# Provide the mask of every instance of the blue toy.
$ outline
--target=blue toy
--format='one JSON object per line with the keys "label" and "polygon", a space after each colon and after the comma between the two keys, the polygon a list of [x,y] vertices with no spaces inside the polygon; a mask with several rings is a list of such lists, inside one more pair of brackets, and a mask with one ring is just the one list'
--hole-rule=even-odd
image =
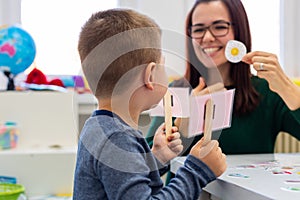
{"label": "blue toy", "polygon": [[7,90],[14,90],[14,86],[13,79],[16,75],[26,70],[33,62],[35,58],[36,52],[36,48],[35,43],[33,39],[30,34],[20,27],[15,25],[16,26],[4,26],[0,27],[0,70],[4,72],[8,79],[8,85]]}

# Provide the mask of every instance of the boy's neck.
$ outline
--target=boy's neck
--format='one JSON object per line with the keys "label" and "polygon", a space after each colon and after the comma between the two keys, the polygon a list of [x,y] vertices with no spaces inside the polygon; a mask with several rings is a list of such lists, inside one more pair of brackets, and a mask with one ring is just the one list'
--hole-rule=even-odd
{"label": "boy's neck", "polygon": [[101,99],[98,104],[98,109],[101,110],[107,110],[112,112],[116,114],[125,122],[132,127],[136,129],[138,129],[138,124],[140,113],[143,111],[139,111],[139,110],[137,107],[133,106],[129,106],[129,103],[124,102],[124,100],[118,100],[114,99],[113,102],[114,102],[113,104],[111,99]]}

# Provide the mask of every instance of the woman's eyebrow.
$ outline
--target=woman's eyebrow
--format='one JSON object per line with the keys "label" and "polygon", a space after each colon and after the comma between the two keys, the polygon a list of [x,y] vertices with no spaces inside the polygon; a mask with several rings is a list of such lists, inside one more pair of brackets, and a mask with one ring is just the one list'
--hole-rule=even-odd
{"label": "woman's eyebrow", "polygon": [[194,24],[191,26],[204,26],[206,24],[200,23],[196,23],[198,24]]}
{"label": "woman's eyebrow", "polygon": [[[228,22],[228,21],[221,19],[223,20],[217,20],[212,22],[210,25],[212,24],[216,24],[222,22]],[[205,26],[205,24],[203,23],[198,23],[196,24],[191,25],[193,26]]]}
{"label": "woman's eyebrow", "polygon": [[224,22],[227,23],[230,21],[222,20],[217,20],[213,22],[212,23],[212,24],[216,24],[221,22],[224,23]]}

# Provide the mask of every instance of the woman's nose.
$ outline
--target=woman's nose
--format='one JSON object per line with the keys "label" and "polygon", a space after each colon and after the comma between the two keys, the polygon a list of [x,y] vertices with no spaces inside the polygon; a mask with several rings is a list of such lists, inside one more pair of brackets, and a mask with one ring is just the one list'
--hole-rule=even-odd
{"label": "woman's nose", "polygon": [[209,41],[214,41],[215,39],[214,35],[211,33],[210,29],[207,29],[205,33],[204,34],[203,39],[202,37],[202,42]]}

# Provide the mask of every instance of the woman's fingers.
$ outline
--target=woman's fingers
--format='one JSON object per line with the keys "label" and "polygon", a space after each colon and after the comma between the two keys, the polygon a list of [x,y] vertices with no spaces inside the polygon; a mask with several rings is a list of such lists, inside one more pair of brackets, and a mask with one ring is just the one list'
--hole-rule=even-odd
{"label": "woman's fingers", "polygon": [[209,86],[197,93],[197,95],[203,95],[213,93],[218,91],[222,91],[226,90],[223,83],[219,82],[220,83],[217,83],[213,85]]}
{"label": "woman's fingers", "polygon": [[206,84],[205,83],[204,79],[202,78],[204,77],[200,77],[199,79],[199,83],[197,87],[193,89],[192,94],[193,95],[195,96],[199,94],[198,93],[204,89]]}

